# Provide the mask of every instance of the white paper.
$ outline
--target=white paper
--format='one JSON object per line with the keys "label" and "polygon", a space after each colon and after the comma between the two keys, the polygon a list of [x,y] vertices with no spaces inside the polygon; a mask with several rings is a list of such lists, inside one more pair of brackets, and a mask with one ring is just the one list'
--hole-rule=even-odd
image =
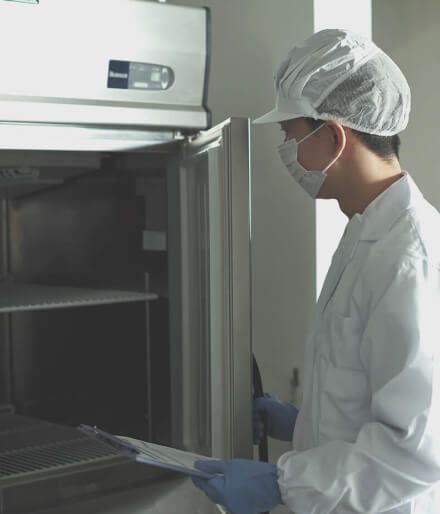
{"label": "white paper", "polygon": [[217,476],[216,474],[207,473],[199,470],[195,467],[195,461],[200,460],[217,460],[212,458],[160,445],[122,436],[116,436],[94,427],[86,425],[81,425],[77,428],[82,432],[110,446],[122,455],[138,462],[172,470],[208,479]]}
{"label": "white paper", "polygon": [[118,436],[119,439],[127,442],[138,450],[139,454],[133,454],[133,458],[139,462],[153,465],[205,478],[211,478],[216,475],[203,472],[195,468],[194,463],[198,460],[216,460],[208,457],[164,446],[138,440],[122,436]]}

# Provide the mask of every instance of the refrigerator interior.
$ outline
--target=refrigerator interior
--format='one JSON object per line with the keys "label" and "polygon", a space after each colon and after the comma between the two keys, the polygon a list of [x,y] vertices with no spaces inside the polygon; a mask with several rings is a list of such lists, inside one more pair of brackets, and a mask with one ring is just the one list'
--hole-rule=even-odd
{"label": "refrigerator interior", "polygon": [[5,512],[19,512],[67,499],[127,487],[168,476],[165,472],[128,462],[106,447],[83,436],[74,427],[82,423],[95,425],[109,432],[171,445],[171,399],[169,317],[168,191],[167,174],[169,155],[175,148],[171,143],[166,151],[143,153],[0,152],[0,270],[0,495]]}

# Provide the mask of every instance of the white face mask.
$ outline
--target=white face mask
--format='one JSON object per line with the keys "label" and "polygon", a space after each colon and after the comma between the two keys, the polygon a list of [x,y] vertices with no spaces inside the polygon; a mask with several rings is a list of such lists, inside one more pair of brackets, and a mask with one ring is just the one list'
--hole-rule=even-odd
{"label": "white face mask", "polygon": [[299,184],[312,198],[316,198],[327,176],[326,171],[338,160],[339,155],[328,164],[322,171],[307,170],[298,162],[298,145],[307,139],[324,126],[326,124],[322,124],[300,140],[290,139],[279,146],[278,150],[282,161],[292,176]]}

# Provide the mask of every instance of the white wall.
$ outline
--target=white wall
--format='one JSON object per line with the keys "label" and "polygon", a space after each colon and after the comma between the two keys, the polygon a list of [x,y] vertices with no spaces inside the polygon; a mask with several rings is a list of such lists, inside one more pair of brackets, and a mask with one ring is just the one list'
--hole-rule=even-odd
{"label": "white wall", "polygon": [[[253,128],[252,174],[253,230],[252,252],[253,278],[253,335],[254,349],[261,368],[265,389],[286,400],[293,399],[289,384],[293,366],[302,366],[302,350],[306,331],[311,319],[315,297],[314,256],[314,204],[294,182],[280,162],[276,148],[282,139],[277,125]],[[313,33],[313,3],[308,0],[171,0],[174,4],[212,7],[212,60],[209,102],[216,123],[232,115],[254,118],[272,108],[275,102],[273,76],[281,60],[294,44]],[[278,454],[291,448],[286,444],[271,443],[271,456],[274,460]]]}
{"label": "white wall", "polygon": [[402,136],[402,167],[410,172],[427,199],[438,209],[440,209],[440,165],[438,156],[440,112],[439,88],[440,78],[439,52],[440,44],[440,2],[436,0],[425,0],[418,2],[411,0],[373,0],[373,40],[395,60],[406,76],[412,92],[412,109],[409,126]]}
{"label": "white wall", "polygon": [[[372,9],[371,0],[331,0],[314,0],[314,31],[330,28],[343,28],[350,29],[371,38],[372,32]],[[318,299],[333,254],[338,244],[347,223],[348,219],[340,210],[336,200],[318,200],[316,204],[316,295]]]}

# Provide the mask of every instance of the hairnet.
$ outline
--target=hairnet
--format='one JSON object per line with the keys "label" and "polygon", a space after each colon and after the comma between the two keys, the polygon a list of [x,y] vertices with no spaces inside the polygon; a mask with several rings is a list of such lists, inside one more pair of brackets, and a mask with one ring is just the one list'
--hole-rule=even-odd
{"label": "hairnet", "polygon": [[407,126],[410,109],[410,90],[404,75],[394,61],[370,40],[349,30],[335,29],[328,29],[316,33],[291,50],[286,59],[281,63],[275,78],[276,97],[276,108],[253,122],[256,123],[273,123],[301,117],[310,117],[316,119],[337,121],[344,125],[367,133],[388,136],[401,132]]}

